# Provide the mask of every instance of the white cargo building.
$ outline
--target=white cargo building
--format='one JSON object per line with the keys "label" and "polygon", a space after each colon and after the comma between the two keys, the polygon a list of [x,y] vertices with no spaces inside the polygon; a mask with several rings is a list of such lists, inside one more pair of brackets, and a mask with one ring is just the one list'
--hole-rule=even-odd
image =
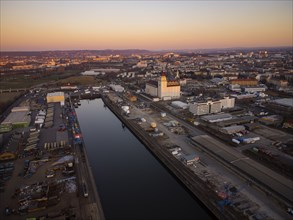
{"label": "white cargo building", "polygon": [[172,101],[171,106],[172,106],[176,108],[187,109],[188,108],[188,104],[180,101]]}
{"label": "white cargo building", "polygon": [[214,113],[218,113],[221,112],[222,106],[221,101],[209,101],[205,102],[201,102],[195,103],[189,105],[189,111],[195,115],[202,115]]}
{"label": "white cargo building", "polygon": [[120,86],[122,85],[117,85],[111,84],[109,86],[113,91],[118,92],[124,92],[124,87]]}
{"label": "white cargo building", "polygon": [[220,100],[221,101],[222,109],[233,108],[234,108],[235,104],[235,98],[226,97]]}

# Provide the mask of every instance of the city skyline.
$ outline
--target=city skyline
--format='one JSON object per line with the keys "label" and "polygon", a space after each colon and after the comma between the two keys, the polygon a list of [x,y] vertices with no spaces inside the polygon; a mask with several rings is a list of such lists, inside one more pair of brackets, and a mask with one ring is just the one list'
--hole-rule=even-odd
{"label": "city skyline", "polygon": [[130,49],[163,50],[200,49],[246,47],[271,47],[292,46],[292,1],[239,1],[235,2],[227,1],[216,2],[212,1],[205,2],[199,1],[161,1],[157,2],[151,1],[112,1],[108,2],[100,1],[89,1],[85,2],[75,1],[1,1],[1,51],[34,51],[57,50],[79,50]]}

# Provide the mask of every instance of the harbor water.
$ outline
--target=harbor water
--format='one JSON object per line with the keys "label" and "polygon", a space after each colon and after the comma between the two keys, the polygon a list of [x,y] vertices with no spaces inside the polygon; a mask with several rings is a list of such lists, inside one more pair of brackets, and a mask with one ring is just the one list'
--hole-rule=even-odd
{"label": "harbor water", "polygon": [[81,105],[76,110],[87,152],[91,168],[94,176],[106,219],[113,220],[119,220],[123,219],[132,220],[139,220],[146,219],[157,220],[166,219],[170,220],[201,219],[210,219],[212,218],[207,209],[202,206],[199,201],[190,194],[186,189],[146,148],[125,126],[124,128],[118,118],[106,107],[101,99],[93,100],[82,100]]}

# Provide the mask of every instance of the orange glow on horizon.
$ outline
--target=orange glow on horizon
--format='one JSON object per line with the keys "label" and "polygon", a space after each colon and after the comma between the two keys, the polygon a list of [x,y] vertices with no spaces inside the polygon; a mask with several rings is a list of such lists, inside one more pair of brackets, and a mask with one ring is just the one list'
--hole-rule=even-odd
{"label": "orange glow on horizon", "polygon": [[[126,3],[135,5],[129,12],[123,1],[124,8],[120,9],[110,8],[108,14],[98,10],[99,7],[86,8],[83,4],[81,9],[77,7],[81,2],[74,3],[71,10],[66,10],[72,6],[65,1],[63,7],[54,2],[49,3],[33,2],[22,7],[8,2],[1,2],[1,50],[39,50],[72,49],[128,49],[132,48],[145,49],[185,49],[208,48],[243,47],[274,46],[292,46],[292,11],[286,7],[286,12],[283,6],[278,9],[275,5],[271,8],[264,3],[258,11],[247,6],[243,12],[230,11],[230,13],[217,12],[207,8],[205,14],[198,9],[197,13],[191,13],[196,10],[197,2],[170,3],[170,11],[163,7],[159,8],[156,2],[140,3]],[[150,7],[154,5],[157,10],[139,7],[142,3]],[[90,2],[94,5],[107,4],[103,2]],[[192,8],[184,5],[196,5]],[[52,8],[56,10],[55,14],[51,12]],[[224,10],[229,10],[224,7],[220,6]],[[248,10],[252,14],[246,14]],[[47,7],[47,11],[42,11]],[[174,9],[171,5],[175,4]]]}

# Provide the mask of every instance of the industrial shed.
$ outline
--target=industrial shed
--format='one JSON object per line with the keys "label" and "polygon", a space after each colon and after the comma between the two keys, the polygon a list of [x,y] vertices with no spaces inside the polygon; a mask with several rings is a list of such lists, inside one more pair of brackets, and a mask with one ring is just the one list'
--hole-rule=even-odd
{"label": "industrial shed", "polygon": [[19,128],[28,127],[30,123],[31,119],[31,116],[27,113],[29,113],[29,107],[25,106],[23,107],[14,107],[11,111],[11,112],[5,119],[1,124],[1,132],[7,132],[15,128]]}
{"label": "industrial shed", "polygon": [[257,117],[253,116],[242,116],[244,117],[234,118],[229,120],[223,121],[217,123],[218,126],[223,127],[234,125],[239,125],[249,123],[255,122],[257,119]]}
{"label": "industrial shed", "polygon": [[188,108],[188,104],[180,101],[172,101],[171,106],[172,106],[176,108],[187,109]]}
{"label": "industrial shed", "polygon": [[202,120],[207,121],[211,123],[220,122],[220,121],[224,121],[232,119],[232,115],[230,114],[214,114],[216,115],[212,115],[202,116],[201,118]]}
{"label": "industrial shed", "polygon": [[65,97],[64,92],[56,92],[52,93],[48,93],[46,99],[47,99],[47,103],[60,102],[61,105],[64,105]]}
{"label": "industrial shed", "polygon": [[120,86],[122,85],[117,85],[111,84],[109,86],[113,91],[118,92],[124,92],[124,87]]}
{"label": "industrial shed", "polygon": [[245,130],[245,127],[241,125],[233,125],[235,126],[231,126],[220,128],[220,130],[221,132],[227,134],[232,134]]}
{"label": "industrial shed", "polygon": [[24,111],[28,112],[30,110],[29,106],[18,106],[20,107],[15,107],[11,109],[11,112],[26,112]]}

